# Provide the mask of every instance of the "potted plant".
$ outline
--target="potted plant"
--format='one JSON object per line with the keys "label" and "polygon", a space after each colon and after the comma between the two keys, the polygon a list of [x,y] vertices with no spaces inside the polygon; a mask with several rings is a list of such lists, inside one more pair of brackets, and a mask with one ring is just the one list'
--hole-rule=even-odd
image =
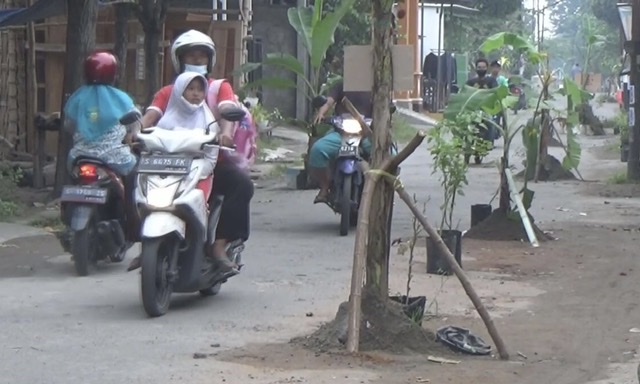
{"label": "potted plant", "polygon": [[269,133],[274,123],[283,120],[278,109],[274,109],[274,110],[270,112],[261,104],[257,104],[250,109],[250,111],[253,119],[258,131],[260,134]]}
{"label": "potted plant", "polygon": [[[433,173],[440,173],[440,183],[442,187],[443,203],[441,207],[442,215],[438,233],[454,256],[461,265],[461,231],[453,229],[453,212],[457,196],[463,194],[463,187],[468,184],[467,173],[469,165],[464,158],[464,154],[472,150],[486,155],[488,147],[482,140],[476,140],[478,132],[475,123],[479,122],[482,115],[480,112],[463,112],[450,119],[445,119],[429,132],[427,139],[432,157],[434,161],[434,168]],[[427,238],[427,273],[442,274],[450,275],[452,272],[445,259],[431,238]]]}
{"label": "potted plant", "polygon": [[[426,296],[410,296],[411,290],[411,284],[413,277],[413,269],[415,249],[420,236],[423,232],[423,228],[415,216],[412,216],[412,225],[413,233],[411,238],[406,243],[400,243],[398,250],[398,255],[402,255],[409,251],[406,287],[405,295],[399,294],[389,296],[389,299],[401,305],[404,313],[413,321],[421,327],[426,305]],[[422,209],[423,215],[426,210],[426,201]],[[416,196],[414,194],[413,199],[414,204],[417,204]]]}

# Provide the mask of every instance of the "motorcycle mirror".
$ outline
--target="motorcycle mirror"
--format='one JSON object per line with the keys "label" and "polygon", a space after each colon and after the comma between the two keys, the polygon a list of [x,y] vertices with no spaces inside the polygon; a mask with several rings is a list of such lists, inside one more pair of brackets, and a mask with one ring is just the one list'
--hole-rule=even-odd
{"label": "motorcycle mirror", "polygon": [[133,110],[128,112],[121,117],[120,116],[119,123],[122,125],[127,126],[139,121],[142,116],[140,112],[136,109]]}
{"label": "motorcycle mirror", "polygon": [[228,107],[221,111],[220,114],[221,118],[228,121],[235,122],[239,122],[245,117],[246,113],[242,108],[236,107]]}
{"label": "motorcycle mirror", "polygon": [[324,96],[320,95],[315,97],[314,97],[312,101],[312,105],[314,109],[318,109],[327,103],[327,98]]}

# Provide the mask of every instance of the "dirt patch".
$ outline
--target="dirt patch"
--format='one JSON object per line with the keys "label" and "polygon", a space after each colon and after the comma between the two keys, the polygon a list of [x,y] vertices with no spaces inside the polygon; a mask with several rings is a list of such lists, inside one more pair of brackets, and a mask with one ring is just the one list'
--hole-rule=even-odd
{"label": "dirt patch", "polygon": [[[508,287],[501,291],[476,283],[480,279],[496,278],[486,273],[501,273],[501,278],[524,282],[546,292],[525,298],[531,302],[526,308],[514,306],[511,313],[494,320],[512,356],[511,362],[503,362],[491,358],[454,354],[436,344],[430,354],[461,361],[458,365],[437,364],[427,361],[427,354],[397,355],[373,352],[350,356],[342,352],[323,353],[292,343],[250,346],[217,354],[216,359],[260,368],[265,371],[272,369],[288,371],[303,383],[355,382],[369,384],[403,384],[421,382],[457,384],[480,383],[505,384],[536,384],[540,383],[573,384],[605,379],[608,363],[628,363],[628,356],[640,343],[640,335],[628,332],[632,327],[639,327],[640,307],[637,303],[639,268],[635,250],[640,236],[637,232],[624,231],[621,227],[563,223],[561,228],[551,228],[559,239],[547,242],[534,249],[525,243],[464,240],[465,268],[491,313],[495,315],[498,308],[492,308],[492,298],[503,299],[508,296]],[[443,307],[440,314],[425,321],[424,327],[435,329],[445,325],[466,327],[486,341],[491,342],[482,323],[474,314],[452,314],[448,305]],[[411,295],[425,294],[433,299],[433,286],[415,284]],[[417,266],[413,272],[424,280],[442,278],[426,276]],[[390,262],[400,264],[407,261],[394,255]],[[511,297],[517,305],[523,300],[521,294]],[[458,281],[450,281],[452,288],[458,289]],[[621,383],[625,381],[612,379],[606,382]],[[449,300],[449,296],[442,296],[441,300]],[[451,292],[459,297],[464,293]]]}
{"label": "dirt patch", "polygon": [[582,193],[586,195],[610,198],[635,198],[640,197],[640,183],[612,184],[597,182],[586,183],[584,188],[582,189]]}
{"label": "dirt patch", "polygon": [[[372,295],[364,294],[362,302],[362,324],[360,330],[360,351],[381,351],[396,354],[419,353],[430,353],[445,350],[442,346],[437,344],[434,333],[421,327],[409,318],[403,311],[401,305],[391,301],[383,302]],[[293,339],[291,343],[303,346],[308,349],[322,353],[329,351],[343,350],[347,339],[348,317],[348,302],[343,302],[339,307],[335,319],[323,325],[315,332],[308,336]]]}
{"label": "dirt patch", "polygon": [[6,242],[0,245],[0,278],[19,277],[28,277],[36,275],[40,271],[49,268],[47,257],[62,255],[64,252],[57,237],[53,235],[39,235],[14,239]]}
{"label": "dirt patch", "polygon": [[[513,220],[500,211],[496,210],[489,217],[466,232],[464,238],[498,241],[527,241],[528,237],[521,221]],[[547,235],[533,223],[533,218],[530,216],[534,230],[539,241],[544,241],[551,238]]]}

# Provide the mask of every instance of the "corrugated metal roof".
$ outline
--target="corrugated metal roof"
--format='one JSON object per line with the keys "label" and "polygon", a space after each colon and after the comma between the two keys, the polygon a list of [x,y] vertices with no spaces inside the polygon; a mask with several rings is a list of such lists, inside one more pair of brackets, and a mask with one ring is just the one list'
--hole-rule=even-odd
{"label": "corrugated metal roof", "polygon": [[28,8],[12,9],[13,13],[9,14],[4,17],[0,13],[0,28],[17,25],[25,24],[32,21],[39,20],[51,17],[63,15],[66,13],[66,0],[40,0],[32,6]]}

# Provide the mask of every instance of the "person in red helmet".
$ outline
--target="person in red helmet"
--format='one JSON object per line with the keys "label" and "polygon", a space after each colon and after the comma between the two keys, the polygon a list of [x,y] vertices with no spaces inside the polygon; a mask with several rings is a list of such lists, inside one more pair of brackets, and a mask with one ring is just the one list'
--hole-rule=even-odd
{"label": "person in red helmet", "polygon": [[93,52],[85,59],[84,68],[85,84],[79,88],[70,96],[65,105],[64,110],[65,121],[64,128],[73,135],[73,146],[68,155],[67,165],[70,172],[76,158],[81,156],[97,158],[122,177],[127,195],[127,236],[130,241],[137,241],[137,215],[132,205],[135,176],[134,168],[137,164],[137,157],[133,154],[129,145],[131,141],[131,136],[127,129],[119,123],[119,119],[128,112],[136,108],[132,99],[129,95],[113,86],[116,76],[118,63],[116,58],[113,54],[106,52]]}
{"label": "person in red helmet", "polygon": [[69,169],[78,156],[87,156],[100,159],[114,171],[122,176],[127,176],[135,167],[137,159],[125,142],[128,137],[128,133],[125,127],[119,124],[119,118],[135,108],[134,103],[130,96],[113,86],[116,77],[117,65],[117,59],[113,54],[106,52],[94,52],[85,59],[84,68],[85,84],[76,90],[69,98],[64,106],[65,122],[64,126],[73,136],[73,146],[68,155],[68,163]]}

